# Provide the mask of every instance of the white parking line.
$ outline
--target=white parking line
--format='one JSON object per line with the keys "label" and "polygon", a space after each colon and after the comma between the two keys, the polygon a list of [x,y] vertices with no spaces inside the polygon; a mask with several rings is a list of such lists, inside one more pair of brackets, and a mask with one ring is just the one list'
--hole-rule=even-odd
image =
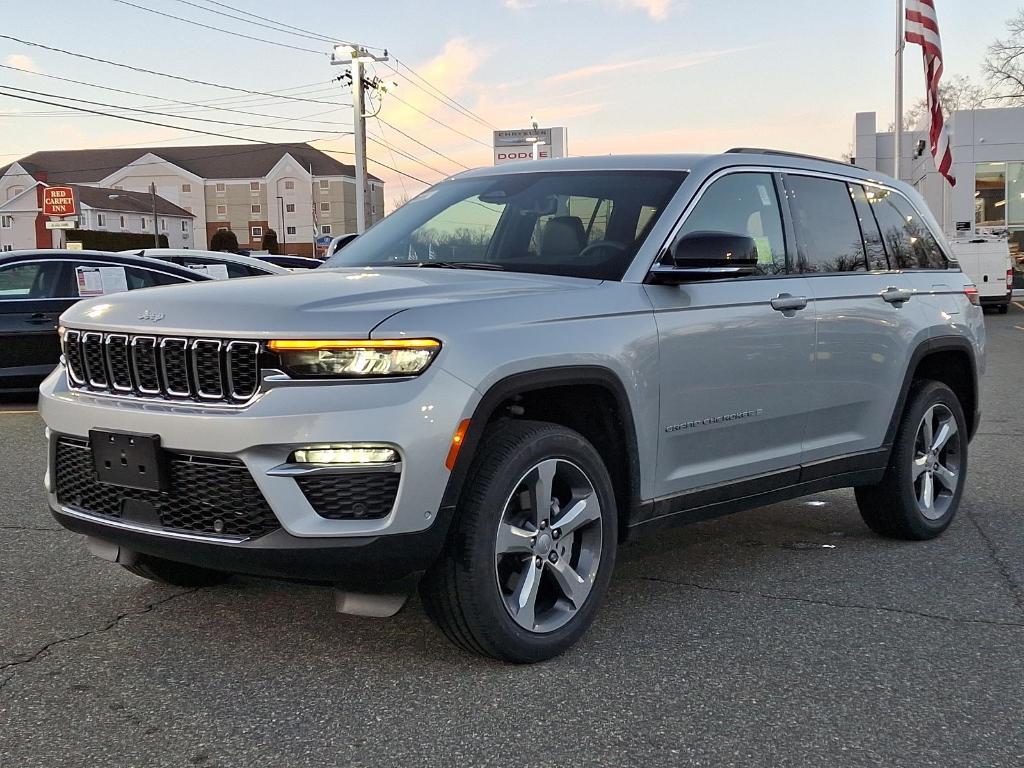
{"label": "white parking line", "polygon": [[7,410],[0,408],[0,415],[12,415],[35,414],[39,412],[36,410]]}
{"label": "white parking line", "polygon": [[1020,309],[1024,310],[1024,304],[1021,304],[1023,303],[1017,301],[1013,301],[1013,304],[1019,308]]}

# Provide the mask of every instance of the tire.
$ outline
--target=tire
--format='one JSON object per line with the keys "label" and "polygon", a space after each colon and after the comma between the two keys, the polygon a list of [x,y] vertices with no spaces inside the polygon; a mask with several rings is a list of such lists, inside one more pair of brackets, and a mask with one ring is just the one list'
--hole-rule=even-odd
{"label": "tire", "polygon": [[997,309],[998,313],[1004,315],[1008,313],[1009,305],[1008,303],[1006,304],[1002,304],[998,305]]}
{"label": "tire", "polygon": [[[939,535],[952,523],[962,495],[968,467],[968,431],[961,404],[952,389],[937,381],[923,381],[915,384],[911,391],[890,455],[890,462],[880,484],[855,488],[855,495],[862,518],[872,530],[882,536],[905,540],[927,540]],[[923,445],[928,434],[925,424],[926,414],[931,421],[932,446],[941,445],[937,453],[926,452]],[[943,439],[947,423],[956,427],[954,431]],[[927,483],[931,483],[931,507],[924,503],[928,497]]]}
{"label": "tire", "polygon": [[217,585],[228,579],[230,574],[223,572],[192,565],[170,561],[150,556],[139,555],[138,559],[133,565],[121,565],[126,570],[135,575],[162,584],[183,587],[204,587]]}
{"label": "tire", "polygon": [[600,455],[582,435],[558,425],[523,420],[502,422],[486,431],[466,481],[443,555],[421,582],[420,590],[425,610],[450,641],[466,651],[514,663],[533,663],[555,657],[574,644],[587,631],[606,593],[614,565],[617,543],[617,514],[612,483]]}

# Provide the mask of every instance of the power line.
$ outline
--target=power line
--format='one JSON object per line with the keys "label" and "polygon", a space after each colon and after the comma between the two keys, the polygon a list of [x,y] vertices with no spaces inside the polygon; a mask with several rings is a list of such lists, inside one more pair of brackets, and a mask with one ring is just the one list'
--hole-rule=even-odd
{"label": "power line", "polygon": [[[470,170],[470,167],[431,147],[416,139],[390,123],[377,116],[378,123],[382,123],[403,136],[431,152],[457,165],[466,170]],[[381,131],[383,134],[383,127]]]}
{"label": "power line", "polygon": [[[328,134],[337,134],[341,132],[313,129],[277,127],[273,125],[258,125],[198,117],[186,117],[164,112],[88,100],[19,88],[1,83],[0,87],[15,91],[80,103],[89,105],[129,111],[154,116],[175,118],[248,129],[263,129],[292,132]],[[108,113],[109,117],[125,117],[120,114]],[[71,109],[76,109],[69,105],[61,105]],[[338,110],[345,105],[335,105]],[[270,116],[278,119],[282,116]],[[289,121],[289,117],[284,120]]]}
{"label": "power line", "polygon": [[[408,196],[408,192],[405,184],[404,177],[399,176],[399,180],[401,184],[403,192],[403,195],[407,200]],[[379,117],[376,117],[382,140],[384,137],[383,123]],[[391,157],[393,165],[398,165],[393,150],[390,151]]]}
{"label": "power line", "polygon": [[[417,85],[422,90],[448,106],[480,123],[485,126],[496,130],[497,127],[460,103],[445,93],[423,77],[411,67],[397,57],[392,56],[396,63],[407,70],[416,78],[440,96],[436,96]],[[395,69],[395,73],[411,82],[411,79]]]}
{"label": "power line", "polygon": [[441,126],[461,136],[489,149],[491,149],[491,145],[488,144],[453,127],[443,122],[403,100],[392,92],[388,92],[390,96],[400,103]]}
{"label": "power line", "polygon": [[[431,186],[431,182],[429,182],[413,175],[400,170],[375,159],[367,155],[367,160],[393,172],[427,186]],[[340,150],[326,150],[336,154],[340,154],[354,157],[355,153]],[[326,142],[338,140],[339,139],[312,139],[310,143]]]}
{"label": "power line", "polygon": [[368,140],[389,150],[393,154],[397,152],[404,157],[438,174],[443,178],[449,176],[450,174],[434,167],[430,165],[411,154],[386,142],[383,137],[377,138],[372,135],[368,135]]}
{"label": "power line", "polygon": [[0,33],[0,38],[22,44],[78,58],[121,68],[141,73],[158,76],[183,82],[246,94],[267,97],[289,101],[326,104],[330,105],[336,103],[322,100],[306,98],[270,92],[253,90],[196,79],[149,69],[75,52],[36,42],[25,40]]}
{"label": "power line", "polygon": [[206,29],[227,34],[233,37],[256,41],[288,49],[320,55],[327,55],[322,51],[306,48],[272,40],[248,35],[196,21],[132,3],[127,0],[112,0],[113,2],[164,17]]}
{"label": "power line", "polygon": [[[347,41],[336,41],[329,37],[308,31],[272,20],[213,0],[208,0],[209,4],[240,13],[250,17],[238,16],[211,8],[188,0],[175,0],[176,2],[199,9],[203,11],[250,24],[265,29],[272,29],[272,31],[321,42],[349,42]],[[267,28],[267,23],[275,26]],[[256,18],[260,21],[252,21]]]}
{"label": "power line", "polygon": [[[107,91],[147,98],[152,97],[148,94],[98,84],[19,68],[0,64],[0,68],[50,79],[95,88]],[[216,107],[212,108],[206,107],[202,103],[178,100],[167,97],[160,100],[164,102],[200,108],[199,111],[222,111],[274,119],[288,119],[281,115],[277,115],[236,109],[228,107]],[[135,108],[123,107],[133,111],[145,111]],[[203,118],[187,118],[200,120]],[[349,126],[352,124],[343,124]]]}

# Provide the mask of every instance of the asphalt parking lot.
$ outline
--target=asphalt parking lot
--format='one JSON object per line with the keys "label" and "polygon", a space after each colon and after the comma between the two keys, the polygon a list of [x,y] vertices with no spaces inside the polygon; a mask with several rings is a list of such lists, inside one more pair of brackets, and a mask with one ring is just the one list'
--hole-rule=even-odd
{"label": "asphalt parking lot", "polygon": [[1021,509],[1024,367],[1024,310],[1015,306],[1007,316],[989,315],[989,371],[984,383],[984,421],[971,447],[969,481],[959,516],[944,538],[913,544],[878,539],[862,524],[849,491],[828,493],[674,531],[624,549],[608,602],[584,641],[560,659],[530,668],[504,665],[459,653],[432,627],[416,601],[391,621],[335,615],[329,590],[238,578],[217,589],[187,590],[156,587],[89,555],[78,538],[57,528],[47,512],[41,485],[45,456],[41,423],[30,402],[0,405],[0,766],[523,765],[1020,766],[1024,764],[1024,521]]}

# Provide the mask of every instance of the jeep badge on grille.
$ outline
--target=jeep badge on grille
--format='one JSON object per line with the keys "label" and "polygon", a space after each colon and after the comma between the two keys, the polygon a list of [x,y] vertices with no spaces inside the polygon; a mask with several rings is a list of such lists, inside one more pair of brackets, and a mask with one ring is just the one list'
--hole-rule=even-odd
{"label": "jeep badge on grille", "polygon": [[154,322],[159,322],[165,317],[165,313],[156,313],[146,309],[137,316],[139,320]]}

